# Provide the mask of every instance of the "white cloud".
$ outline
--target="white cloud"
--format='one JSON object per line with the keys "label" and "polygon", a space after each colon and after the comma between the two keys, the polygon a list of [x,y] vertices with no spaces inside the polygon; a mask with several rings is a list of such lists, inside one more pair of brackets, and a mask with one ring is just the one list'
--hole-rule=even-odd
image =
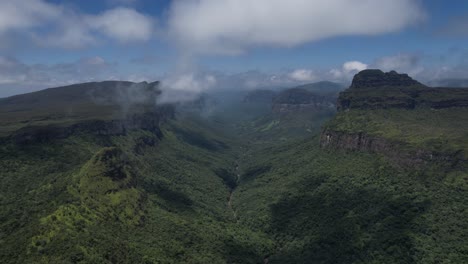
{"label": "white cloud", "polygon": [[344,63],[342,68],[345,73],[349,73],[358,72],[364,70],[368,68],[368,65],[363,63],[359,61],[350,61]]}
{"label": "white cloud", "polygon": [[198,76],[194,73],[185,73],[185,74],[173,76],[163,81],[163,85],[164,85],[171,89],[198,92],[209,89],[215,84],[216,84],[216,80],[214,76],[210,75]]}
{"label": "white cloud", "polygon": [[40,0],[2,0],[0,3],[0,34],[5,33],[11,30],[24,29],[32,28],[51,20],[57,19],[60,15],[62,11],[59,7]]}
{"label": "white cloud", "polygon": [[171,34],[185,49],[190,48],[193,52],[210,53],[222,53],[237,54],[252,46],[270,45],[275,46],[290,47],[335,36],[352,35],[370,35],[394,32],[420,21],[425,17],[424,13],[417,0],[353,0],[258,0],[187,0],[174,2],[170,11],[169,28]]}
{"label": "white cloud", "polygon": [[18,32],[27,36],[31,36],[33,41],[41,46],[49,46],[70,49],[81,48],[97,44],[105,40],[104,36],[112,40],[116,40],[123,43],[131,42],[146,41],[150,40],[153,35],[155,28],[155,20],[151,17],[138,12],[134,9],[126,7],[118,7],[104,11],[103,13],[97,15],[93,15],[77,12],[73,9],[62,6],[49,3],[43,0],[0,0],[0,39],[5,38],[7,33],[14,32]]}
{"label": "white cloud", "polygon": [[308,82],[316,80],[316,78],[317,78],[312,70],[302,69],[297,69],[290,73],[289,76],[292,79],[301,82]]}
{"label": "white cloud", "polygon": [[60,19],[58,24],[56,28],[54,28],[52,32],[42,33],[41,34],[33,33],[31,35],[34,42],[40,46],[44,47],[57,47],[67,49],[78,49],[97,44],[98,42],[95,35],[91,32],[89,28],[80,17],[75,14],[69,14],[67,19]]}
{"label": "white cloud", "polygon": [[368,65],[362,62],[358,61],[349,61],[347,62],[346,62],[342,65],[341,69],[333,69],[329,71],[330,79],[338,81],[347,82],[357,73],[368,68]]}
{"label": "white cloud", "polygon": [[129,8],[123,8],[119,7],[105,12],[100,15],[87,17],[88,26],[93,29],[100,31],[110,37],[123,42],[146,41],[150,39],[153,33],[154,29],[153,27],[154,23],[153,19]]}
{"label": "white cloud", "polygon": [[217,84],[217,80],[215,76],[209,73],[183,72],[185,73],[175,74],[167,77],[162,80],[161,84],[162,93],[160,97],[158,98],[158,102],[163,103],[183,102],[192,100],[197,98],[199,94],[212,88]]}

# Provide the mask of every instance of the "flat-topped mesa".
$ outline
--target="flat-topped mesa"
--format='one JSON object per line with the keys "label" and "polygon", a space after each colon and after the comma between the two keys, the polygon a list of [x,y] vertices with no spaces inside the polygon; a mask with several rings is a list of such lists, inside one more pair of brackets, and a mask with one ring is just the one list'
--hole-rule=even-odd
{"label": "flat-topped mesa", "polygon": [[160,125],[170,119],[174,118],[175,110],[175,104],[158,104],[157,99],[161,92],[158,87],[158,82],[149,83],[145,82],[138,83],[117,81],[106,81],[104,82],[94,82],[47,89],[31,93],[0,99],[0,141],[11,140],[18,144],[28,144],[66,138],[78,133],[89,133],[100,136],[123,135],[132,130],[144,130],[155,133],[159,138],[161,134]]}
{"label": "flat-topped mesa", "polygon": [[468,107],[468,88],[434,88],[426,86],[412,79],[406,74],[399,74],[394,71],[386,73],[379,70],[366,70],[357,74],[354,78],[351,87],[340,93],[337,104],[338,112],[336,116],[323,127],[320,142],[321,147],[358,151],[383,154],[390,162],[399,166],[415,168],[432,164],[441,164],[451,169],[466,163],[466,146],[458,143],[464,140],[462,129],[456,128],[457,124],[464,122]]}
{"label": "flat-topped mesa", "polygon": [[436,109],[456,107],[468,107],[468,89],[464,88],[431,88],[413,79],[406,74],[402,74],[392,71],[385,73],[380,70],[365,70],[356,74],[350,87],[339,95],[337,106],[338,111],[353,109],[387,109],[391,108],[408,109],[412,109],[422,107],[427,107]]}
{"label": "flat-topped mesa", "polygon": [[419,86],[423,87],[424,85],[408,76],[407,74],[400,74],[395,71],[391,71],[386,73],[380,70],[376,69],[370,69],[368,70],[364,70],[355,75],[351,84],[350,89],[368,88],[391,87],[402,87]]}

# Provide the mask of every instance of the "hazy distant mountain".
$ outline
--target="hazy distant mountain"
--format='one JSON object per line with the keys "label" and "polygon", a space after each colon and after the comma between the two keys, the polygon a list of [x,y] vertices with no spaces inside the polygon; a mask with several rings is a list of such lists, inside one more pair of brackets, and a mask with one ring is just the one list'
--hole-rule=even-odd
{"label": "hazy distant mountain", "polygon": [[310,92],[313,92],[317,94],[325,94],[329,95],[336,94],[340,91],[344,90],[346,88],[345,85],[338,83],[327,81],[322,81],[320,82],[312,83],[299,86],[295,87],[296,88],[304,89]]}

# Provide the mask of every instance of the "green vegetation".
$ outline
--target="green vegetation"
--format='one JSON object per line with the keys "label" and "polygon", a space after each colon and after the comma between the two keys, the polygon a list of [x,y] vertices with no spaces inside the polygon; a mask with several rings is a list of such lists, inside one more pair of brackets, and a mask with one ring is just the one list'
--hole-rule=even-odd
{"label": "green vegetation", "polygon": [[[466,205],[467,201],[468,173],[453,171],[447,175],[446,168],[436,167],[419,170],[398,169],[389,164],[383,156],[362,153],[324,150],[318,147],[318,137],[274,147],[266,146],[247,154],[246,168],[234,198],[235,206],[239,208],[240,223],[262,230],[273,237],[276,243],[270,261],[272,263],[432,263],[448,261],[455,263],[464,263],[468,258],[465,238],[468,232]],[[457,182],[450,178],[452,173]]]}
{"label": "green vegetation", "polygon": [[272,139],[283,141],[314,135],[320,132],[322,124],[329,119],[335,114],[335,110],[329,109],[330,110],[306,111],[296,111],[279,114],[269,114],[252,118],[252,119],[241,122],[237,122],[233,128],[239,135],[243,135],[241,141],[256,140],[262,140],[272,143]]}
{"label": "green vegetation", "polygon": [[461,151],[468,154],[468,108],[433,109],[427,108],[418,108],[413,110],[399,109],[378,109],[371,111],[352,109],[346,112],[339,112],[334,119],[327,123],[326,127],[331,130],[349,133],[358,133],[363,132],[369,135],[384,138],[393,141],[403,142],[408,144],[413,147],[426,149],[439,152],[455,153]]}
{"label": "green vegetation", "polygon": [[[32,138],[25,144],[5,136],[0,147],[0,258],[2,263],[263,263],[267,257],[269,263],[468,263],[468,208],[468,171],[465,164],[450,166],[443,162],[436,162],[416,167],[395,166],[385,154],[320,147],[320,126],[325,123],[327,129],[347,133],[363,133],[406,145],[401,151],[420,148],[449,153],[465,153],[468,148],[467,108],[447,108],[435,110],[422,106],[412,110],[398,108],[369,110],[355,109],[340,112],[331,120],[334,111],[271,113],[271,105],[258,103],[227,104],[207,118],[180,112],[175,119],[162,119],[158,124],[125,120],[132,125],[115,133],[112,126],[104,126],[97,129],[80,129],[58,137]],[[15,124],[12,120],[5,135],[30,123]],[[70,125],[66,118],[58,118],[55,125],[65,127]],[[90,115],[91,120],[115,120],[111,118]],[[81,118],[67,117],[74,123],[83,123]],[[24,115],[25,120],[36,117]]]}
{"label": "green vegetation", "polygon": [[142,113],[155,108],[156,96],[160,93],[157,87],[157,82],[149,84],[145,82],[141,83],[136,83],[120,81],[107,81],[78,84],[64,87],[52,88],[27,94],[14,96],[7,98],[0,98],[0,137],[7,136],[21,128],[31,126],[67,126],[89,120],[102,120],[121,119],[135,113]]}
{"label": "green vegetation", "polygon": [[[52,142],[23,146],[9,145],[3,146],[1,162],[2,171],[1,236],[1,258],[6,263],[176,263],[189,261],[193,263],[218,263],[227,261],[237,263],[257,263],[272,247],[272,241],[264,234],[236,224],[232,211],[227,205],[230,189],[235,187],[235,161],[237,153],[202,124],[188,120],[181,120],[166,125],[163,132],[164,138],[160,141],[155,134],[144,131],[136,131],[126,135],[105,138],[88,135],[76,136]],[[155,142],[142,146],[140,142]]]}

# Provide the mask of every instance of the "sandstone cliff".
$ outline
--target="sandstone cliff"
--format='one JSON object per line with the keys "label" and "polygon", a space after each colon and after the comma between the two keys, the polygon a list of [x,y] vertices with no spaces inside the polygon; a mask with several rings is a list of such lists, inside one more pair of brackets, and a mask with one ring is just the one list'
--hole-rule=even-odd
{"label": "sandstone cliff", "polygon": [[[464,120],[463,115],[468,112],[461,110],[449,110],[468,107],[468,89],[462,88],[430,88],[414,80],[407,75],[394,72],[385,73],[379,70],[366,70],[357,74],[354,78],[351,86],[339,95],[337,106],[338,114],[322,131],[319,144],[324,148],[371,152],[384,155],[393,163],[400,166],[418,166],[426,164],[446,164],[450,169],[466,163],[465,148],[463,144],[448,144],[455,139],[439,131],[454,132],[458,123]],[[442,117],[437,113],[441,109],[445,109],[443,117],[450,118],[450,122],[438,122],[448,127],[442,129],[435,124],[431,124],[431,115],[434,119]],[[399,118],[414,112],[409,122],[401,123]],[[418,119],[422,115],[429,121],[421,124]],[[440,144],[430,143],[435,139],[443,139]],[[427,129],[426,133],[421,133],[420,129]],[[342,125],[339,120],[347,125]],[[463,142],[463,135],[460,136]]]}

